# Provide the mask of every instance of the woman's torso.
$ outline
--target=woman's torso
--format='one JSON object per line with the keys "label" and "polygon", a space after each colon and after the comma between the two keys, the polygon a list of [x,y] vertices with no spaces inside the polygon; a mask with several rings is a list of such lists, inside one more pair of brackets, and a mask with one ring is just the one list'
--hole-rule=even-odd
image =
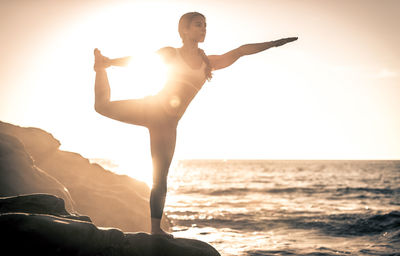
{"label": "woman's torso", "polygon": [[180,118],[184,113],[190,103],[204,84],[206,80],[205,69],[207,64],[202,60],[200,67],[196,68],[189,66],[183,58],[179,49],[175,48],[175,56],[168,64],[168,75],[166,84],[159,94],[162,97],[163,105],[168,114],[179,117]]}

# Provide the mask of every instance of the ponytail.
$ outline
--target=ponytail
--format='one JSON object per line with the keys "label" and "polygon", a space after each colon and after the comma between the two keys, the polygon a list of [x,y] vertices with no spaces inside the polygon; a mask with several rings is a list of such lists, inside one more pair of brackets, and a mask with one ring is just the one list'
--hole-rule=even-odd
{"label": "ponytail", "polygon": [[199,52],[203,60],[206,64],[205,73],[207,80],[210,81],[213,75],[211,71],[212,71],[212,68],[209,60],[207,56],[204,51],[205,50],[203,50],[199,48]]}

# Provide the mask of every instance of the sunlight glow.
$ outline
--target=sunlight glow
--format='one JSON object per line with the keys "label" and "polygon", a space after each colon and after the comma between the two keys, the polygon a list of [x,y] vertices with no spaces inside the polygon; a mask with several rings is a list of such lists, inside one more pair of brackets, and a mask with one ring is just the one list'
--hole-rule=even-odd
{"label": "sunlight glow", "polygon": [[[71,34],[68,38],[87,38],[83,43],[67,42],[63,41],[59,43],[68,43],[68,48],[76,48],[72,52],[79,52],[84,49],[89,54],[95,47],[99,48],[103,55],[112,59],[122,57],[131,56],[131,61],[127,67],[110,67],[107,72],[111,88],[111,100],[137,99],[156,94],[165,84],[167,73],[167,67],[156,51],[167,44],[159,39],[177,38],[177,34],[170,33],[166,31],[159,31],[159,20],[169,13],[173,13],[171,5],[161,8],[162,3],[157,4],[157,8],[153,8],[155,3],[127,3],[115,5],[108,5],[86,16],[84,21],[77,21],[75,27],[69,29]],[[96,125],[96,134],[103,134],[92,143],[88,142],[88,138],[81,138],[80,141],[85,141],[86,149],[85,154],[93,158],[105,158],[111,161],[114,165],[100,164],[105,168],[120,174],[127,174],[152,186],[152,165],[147,131],[141,127],[131,126],[95,115],[91,104],[86,105],[79,108],[89,111],[94,116],[93,120],[80,120],[79,123],[91,122],[92,125]],[[78,96],[84,99],[93,99],[93,81],[91,79],[89,89],[82,94],[81,90]],[[89,58],[86,67],[92,66],[93,55],[87,54]],[[77,137],[66,139],[67,144]],[[65,63],[66,66],[74,66],[74,63]],[[84,77],[88,73],[81,73],[79,77]],[[47,81],[42,84],[51,85],[51,81]],[[97,146],[97,140],[101,140],[101,146]],[[60,36],[65,38],[65,30]],[[67,55],[59,59],[69,59]],[[77,98],[75,92],[71,97]],[[84,68],[80,68],[85,72],[89,71]],[[165,19],[175,23],[176,21],[169,19]],[[151,33],[152,29],[158,33]],[[149,15],[150,10],[154,17]]]}
{"label": "sunlight glow", "polygon": [[160,56],[155,53],[149,53],[134,56],[127,68],[121,67],[114,67],[110,70],[109,74],[110,83],[112,83],[112,99],[124,99],[139,98],[151,95],[154,95],[162,89],[166,81],[167,69]]}

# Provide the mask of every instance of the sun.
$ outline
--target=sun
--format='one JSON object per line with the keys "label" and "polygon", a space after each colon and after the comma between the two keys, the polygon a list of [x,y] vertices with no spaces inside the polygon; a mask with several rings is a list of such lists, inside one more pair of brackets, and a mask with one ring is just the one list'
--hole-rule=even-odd
{"label": "sun", "polygon": [[154,52],[146,52],[148,53],[138,54],[132,57],[128,67],[113,67],[108,71],[110,83],[112,86],[112,100],[119,100],[136,98],[140,98],[151,95],[157,94],[163,87],[166,82],[167,76],[167,67],[159,55]]}
{"label": "sun", "polygon": [[162,89],[166,81],[167,71],[167,67],[160,57],[156,52],[161,48],[176,43],[177,35],[175,20],[170,18],[176,11],[171,10],[174,5],[166,5],[161,3],[153,4],[145,2],[137,2],[106,6],[99,10],[88,19],[93,29],[93,42],[95,42],[95,47],[100,49],[103,55],[110,58],[116,58],[130,56],[131,60],[127,67],[112,67],[108,69],[108,76],[112,87],[111,100],[117,100],[139,98],[155,94]]}

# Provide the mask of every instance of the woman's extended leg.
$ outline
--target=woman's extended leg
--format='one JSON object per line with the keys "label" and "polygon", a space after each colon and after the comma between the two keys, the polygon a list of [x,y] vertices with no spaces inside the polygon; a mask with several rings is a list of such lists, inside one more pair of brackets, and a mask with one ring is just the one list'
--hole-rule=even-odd
{"label": "woman's extended leg", "polygon": [[161,229],[160,224],[163,212],[167,190],[167,177],[169,169],[174,153],[176,141],[176,126],[168,126],[164,127],[160,127],[155,129],[149,129],[150,133],[151,150],[153,165],[153,185],[150,198],[151,222],[152,226],[151,231],[152,234],[159,234],[172,236]]}
{"label": "woman's extended leg", "polygon": [[95,55],[95,64],[94,68],[96,72],[95,85],[95,110],[99,113],[107,117],[120,121],[132,124],[146,126],[147,124],[148,114],[152,112],[150,109],[145,109],[152,106],[147,106],[145,99],[122,100],[120,101],[110,101],[110,87],[108,79],[106,69],[109,65],[104,60],[108,59],[101,55],[100,51],[96,49],[94,53]]}

